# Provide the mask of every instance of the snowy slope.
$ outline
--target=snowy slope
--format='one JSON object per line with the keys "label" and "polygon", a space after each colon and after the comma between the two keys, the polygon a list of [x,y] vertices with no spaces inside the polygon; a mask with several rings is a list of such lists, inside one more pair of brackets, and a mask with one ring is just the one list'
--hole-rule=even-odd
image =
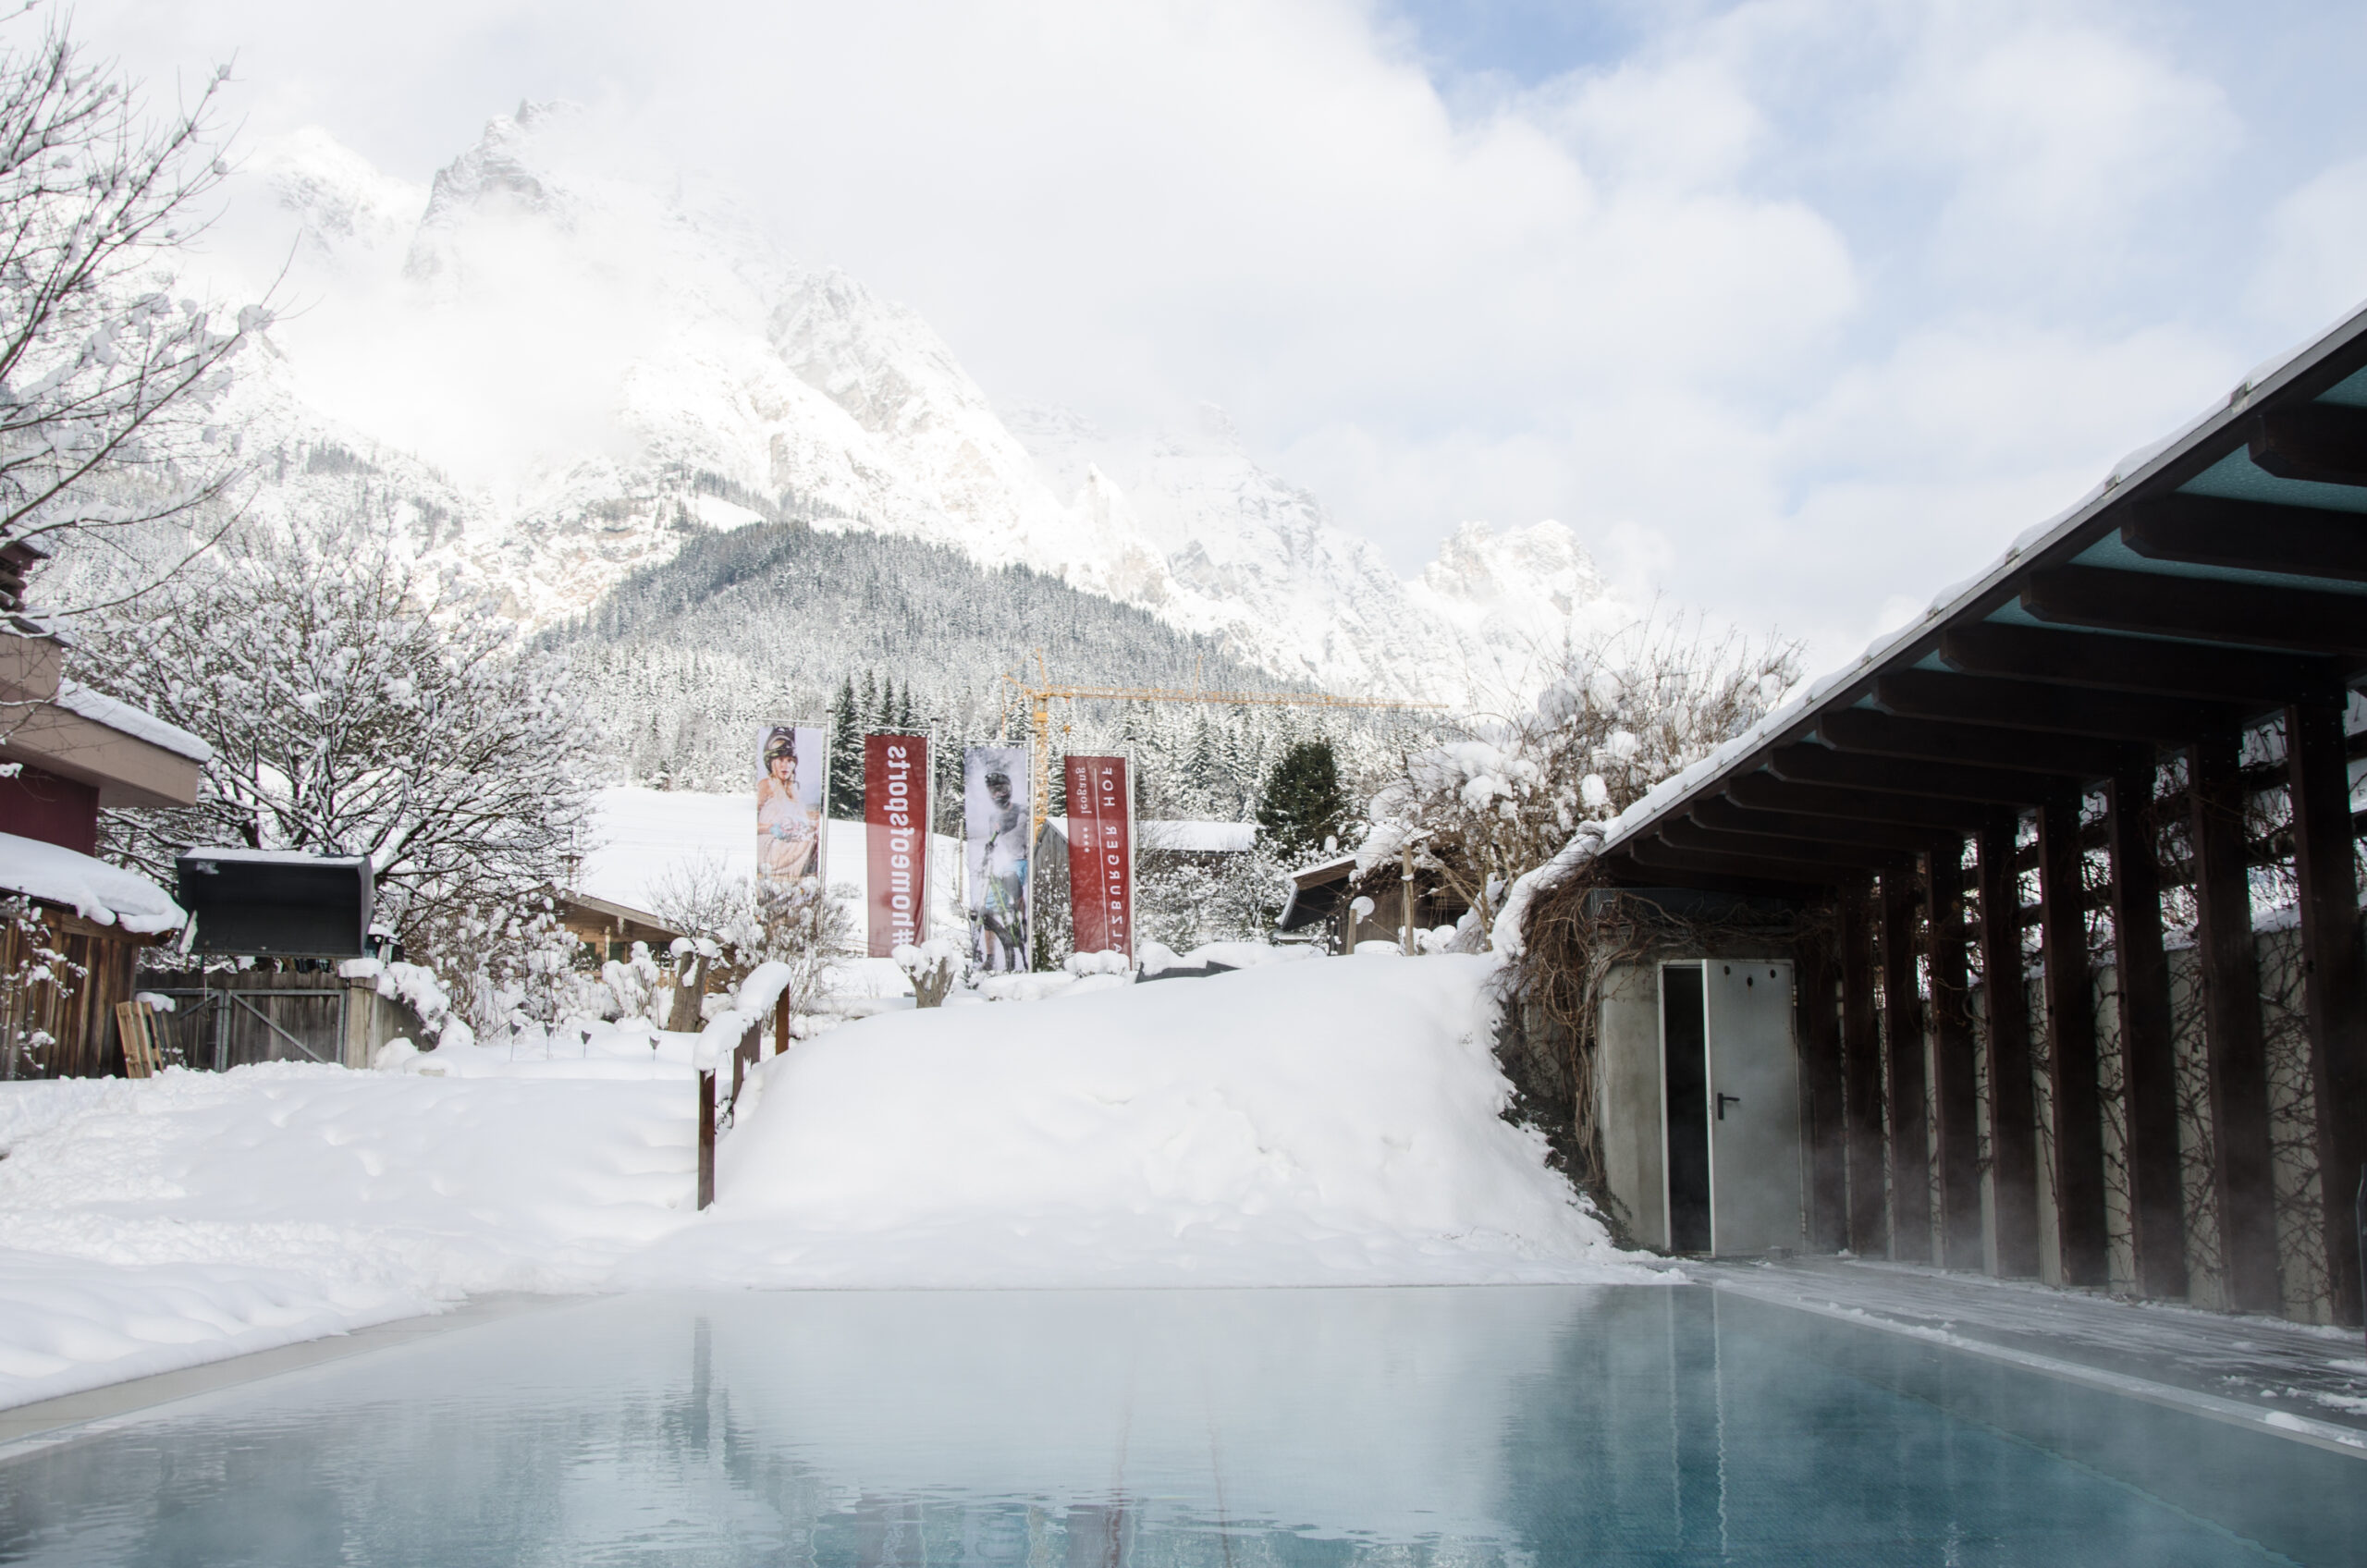
{"label": "snowy slope", "polygon": [[1489,1052],[1481,959],[1364,957],[1274,964],[1209,980],[1121,987],[1044,1001],[891,1013],[847,1024],[766,1064],[722,1146],[717,1207],[693,1212],[694,1112],[685,1035],[643,1062],[494,1059],[363,1073],[293,1062],[129,1081],[34,1081],[0,1086],[0,1407],[422,1311],[475,1292],[694,1286],[1370,1284],[1663,1279],[1611,1244],[1545,1161],[1543,1137],[1501,1120],[1509,1088]]}
{"label": "snowy slope", "polygon": [[[277,265],[294,239],[289,315],[236,397],[254,451],[270,459],[260,510],[285,515],[346,511],[393,519],[435,563],[495,593],[530,626],[580,613],[632,570],[669,559],[687,530],[781,519],[900,534],[948,545],[989,568],[1021,562],[1082,589],[1140,606],[1279,674],[1350,689],[1463,696],[1606,600],[1589,561],[1558,528],[1550,545],[1466,530],[1434,570],[1409,587],[1312,496],[1259,468],[1217,410],[1188,430],[1107,440],[1070,414],[1036,405],[1000,413],[925,320],[840,273],[786,259],[716,192],[632,176],[579,111],[531,104],[497,120],[425,190],[389,178],[317,129],[263,146],[242,177],[234,249]],[[1484,585],[1511,572],[1545,574],[1515,606]]]}

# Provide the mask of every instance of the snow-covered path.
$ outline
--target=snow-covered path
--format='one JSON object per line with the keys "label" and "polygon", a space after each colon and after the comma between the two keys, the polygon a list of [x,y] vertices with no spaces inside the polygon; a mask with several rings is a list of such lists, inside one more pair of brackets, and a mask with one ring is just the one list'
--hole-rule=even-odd
{"label": "snow-covered path", "polygon": [[687,1069],[636,1063],[520,1063],[516,1074],[430,1076],[284,1064],[146,1080],[0,1084],[0,1406],[444,1307],[472,1293],[639,1288],[1447,1283],[1662,1278],[1620,1254],[1544,1164],[1542,1139],[1499,1118],[1507,1090],[1487,1047],[1484,960],[1368,958],[1270,965],[1209,980],[1121,986],[1047,1000],[894,1013],[845,1025],[764,1066],[721,1152],[717,1206],[693,1213],[694,1094]]}

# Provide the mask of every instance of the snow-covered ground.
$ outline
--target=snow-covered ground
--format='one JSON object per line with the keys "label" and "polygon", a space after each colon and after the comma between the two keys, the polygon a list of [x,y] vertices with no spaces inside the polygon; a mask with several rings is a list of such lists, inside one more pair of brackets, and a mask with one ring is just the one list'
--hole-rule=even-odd
{"label": "snow-covered ground", "polygon": [[1508,1091],[1486,1044],[1486,959],[1368,957],[1266,965],[1217,978],[1097,989],[1043,1001],[898,1012],[851,1023],[764,1065],[720,1150],[717,1205],[693,1211],[694,1100],[685,1048],[514,1061],[493,1048],[376,1073],[291,1063],[153,1079],[0,1084],[0,1406],[418,1313],[490,1290],[575,1292],[669,1286],[1360,1284],[1663,1279],[1621,1253],[1544,1164],[1542,1139],[1500,1119]]}

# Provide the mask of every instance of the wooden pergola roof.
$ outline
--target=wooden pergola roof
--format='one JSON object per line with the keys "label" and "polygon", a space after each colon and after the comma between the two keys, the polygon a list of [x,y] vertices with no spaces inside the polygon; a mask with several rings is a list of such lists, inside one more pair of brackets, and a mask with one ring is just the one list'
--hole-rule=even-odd
{"label": "wooden pergola roof", "polygon": [[2367,311],[2288,359],[2254,374],[2209,414],[2124,464],[2078,508],[2028,535],[1981,576],[1942,596],[1925,617],[1626,813],[1606,838],[1600,868],[1623,882],[1803,891],[1992,827],[2016,812],[2097,786],[2205,736],[2231,733],[2297,703],[2336,701],[2367,669]]}
{"label": "wooden pergola roof", "polygon": [[[2036,1126],[2051,1127],[2053,1230],[2063,1280],[2105,1284],[2108,1214],[2103,1101],[2117,1096],[2138,1289],[2173,1299],[2188,1292],[2173,995],[2161,894],[2192,886],[2215,1187],[2229,1305],[2278,1309],[2277,1224],[2249,867],[2269,853],[2292,863],[2327,1288],[2336,1321],[2362,1319],[2355,1192],[2367,1167],[2367,976],[2351,808],[2355,690],[2367,671],[2367,310],[2286,360],[2258,372],[2189,427],[2123,463],[2095,492],[1848,667],[1631,806],[1602,839],[1590,873],[1610,887],[1675,887],[1785,899],[1833,912],[1801,940],[1798,1019],[1815,1244],[1968,1265],[1982,1256],[1982,1159],[1994,1197],[1992,1247],[2001,1273],[2041,1271]],[[2099,900],[2111,913],[2118,1087],[2103,1079],[2087,914]],[[2035,1106],[2024,930],[2039,925],[2050,1111]],[[2266,844],[2246,839],[2247,802],[2282,790],[2290,827]],[[1938,1227],[1910,1200],[1892,1231],[1885,1191],[1939,1195]],[[1987,1060],[1989,1142],[1978,1132],[1976,1051]],[[2158,827],[2174,812],[2187,826],[2183,846],[2165,858]],[[1967,998],[1977,951],[1982,998],[1979,1041]],[[2100,850],[2108,875],[2098,891],[2086,873]]]}

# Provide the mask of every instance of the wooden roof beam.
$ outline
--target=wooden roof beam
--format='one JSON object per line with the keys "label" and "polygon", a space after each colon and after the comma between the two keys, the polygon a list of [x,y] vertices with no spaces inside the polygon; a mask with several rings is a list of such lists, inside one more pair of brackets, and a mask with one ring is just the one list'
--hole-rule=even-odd
{"label": "wooden roof beam", "polygon": [[1949,765],[1843,753],[1823,745],[1797,744],[1777,748],[1769,757],[1769,766],[1778,778],[1792,781],[2005,805],[2036,805],[2060,795],[2080,793],[2081,784],[2076,778],[1989,766]]}
{"label": "wooden roof beam", "polygon": [[2215,647],[2202,644],[2035,627],[1986,623],[1950,630],[1942,636],[1939,652],[1944,663],[1963,673],[2227,703],[2256,709],[2284,704],[2304,693],[2332,693],[2342,687],[2342,671],[2334,661],[2287,654]]}
{"label": "wooden roof beam", "polygon": [[1620,847],[1635,864],[1649,868],[1769,886],[1790,884],[1797,888],[1823,888],[1840,880],[1862,875],[1861,869],[1803,859],[1798,860],[1685,850],[1646,838]]}
{"label": "wooden roof beam", "polygon": [[1786,780],[1761,771],[1729,780],[1724,790],[1727,799],[1745,809],[1791,812],[1856,821],[1906,825],[1950,832],[1974,833],[2006,818],[2011,813],[2003,806]]}
{"label": "wooden roof beam", "polygon": [[1960,836],[1962,830],[1937,829],[1869,821],[1844,815],[1821,815],[1793,812],[1752,810],[1742,806],[1726,797],[1717,797],[1696,802],[1689,814],[1694,822],[1718,831],[1748,833],[1771,838],[1852,845],[1903,853],[1923,852]]}
{"label": "wooden roof beam", "polygon": [[1834,842],[1820,842],[1712,828],[1688,817],[1663,822],[1648,830],[1672,848],[1708,852],[1772,857],[1870,870],[1894,871],[1906,864],[1909,856],[1893,850]]}
{"label": "wooden roof beam", "polygon": [[2152,559],[2227,569],[2367,582],[2367,515],[2222,498],[2172,494],[2136,502],[2120,530],[2122,541],[2138,555]]}
{"label": "wooden roof beam", "polygon": [[2290,480],[2367,487],[2367,409],[2307,401],[2263,412],[2250,440],[2250,455],[2254,464],[2274,475]]}
{"label": "wooden roof beam", "polygon": [[2354,664],[2367,657],[2367,596],[2072,565],[2031,573],[2021,592],[2022,606],[2039,620],[2141,634],[2196,639],[2311,654],[2333,654]]}
{"label": "wooden roof beam", "polygon": [[1819,732],[1828,743],[1839,751],[1945,763],[1958,763],[2087,778],[2106,778],[2127,764],[2141,748],[2113,741],[1999,727],[1968,726],[1920,718],[1896,717],[1861,708],[1848,708],[1829,713],[1819,721]]}
{"label": "wooden roof beam", "polygon": [[2198,735],[2240,729],[2243,712],[2236,705],[2129,692],[2107,693],[2042,681],[1978,677],[1912,668],[1880,679],[1874,697],[1884,710],[1904,717],[2165,744],[2180,744]]}

